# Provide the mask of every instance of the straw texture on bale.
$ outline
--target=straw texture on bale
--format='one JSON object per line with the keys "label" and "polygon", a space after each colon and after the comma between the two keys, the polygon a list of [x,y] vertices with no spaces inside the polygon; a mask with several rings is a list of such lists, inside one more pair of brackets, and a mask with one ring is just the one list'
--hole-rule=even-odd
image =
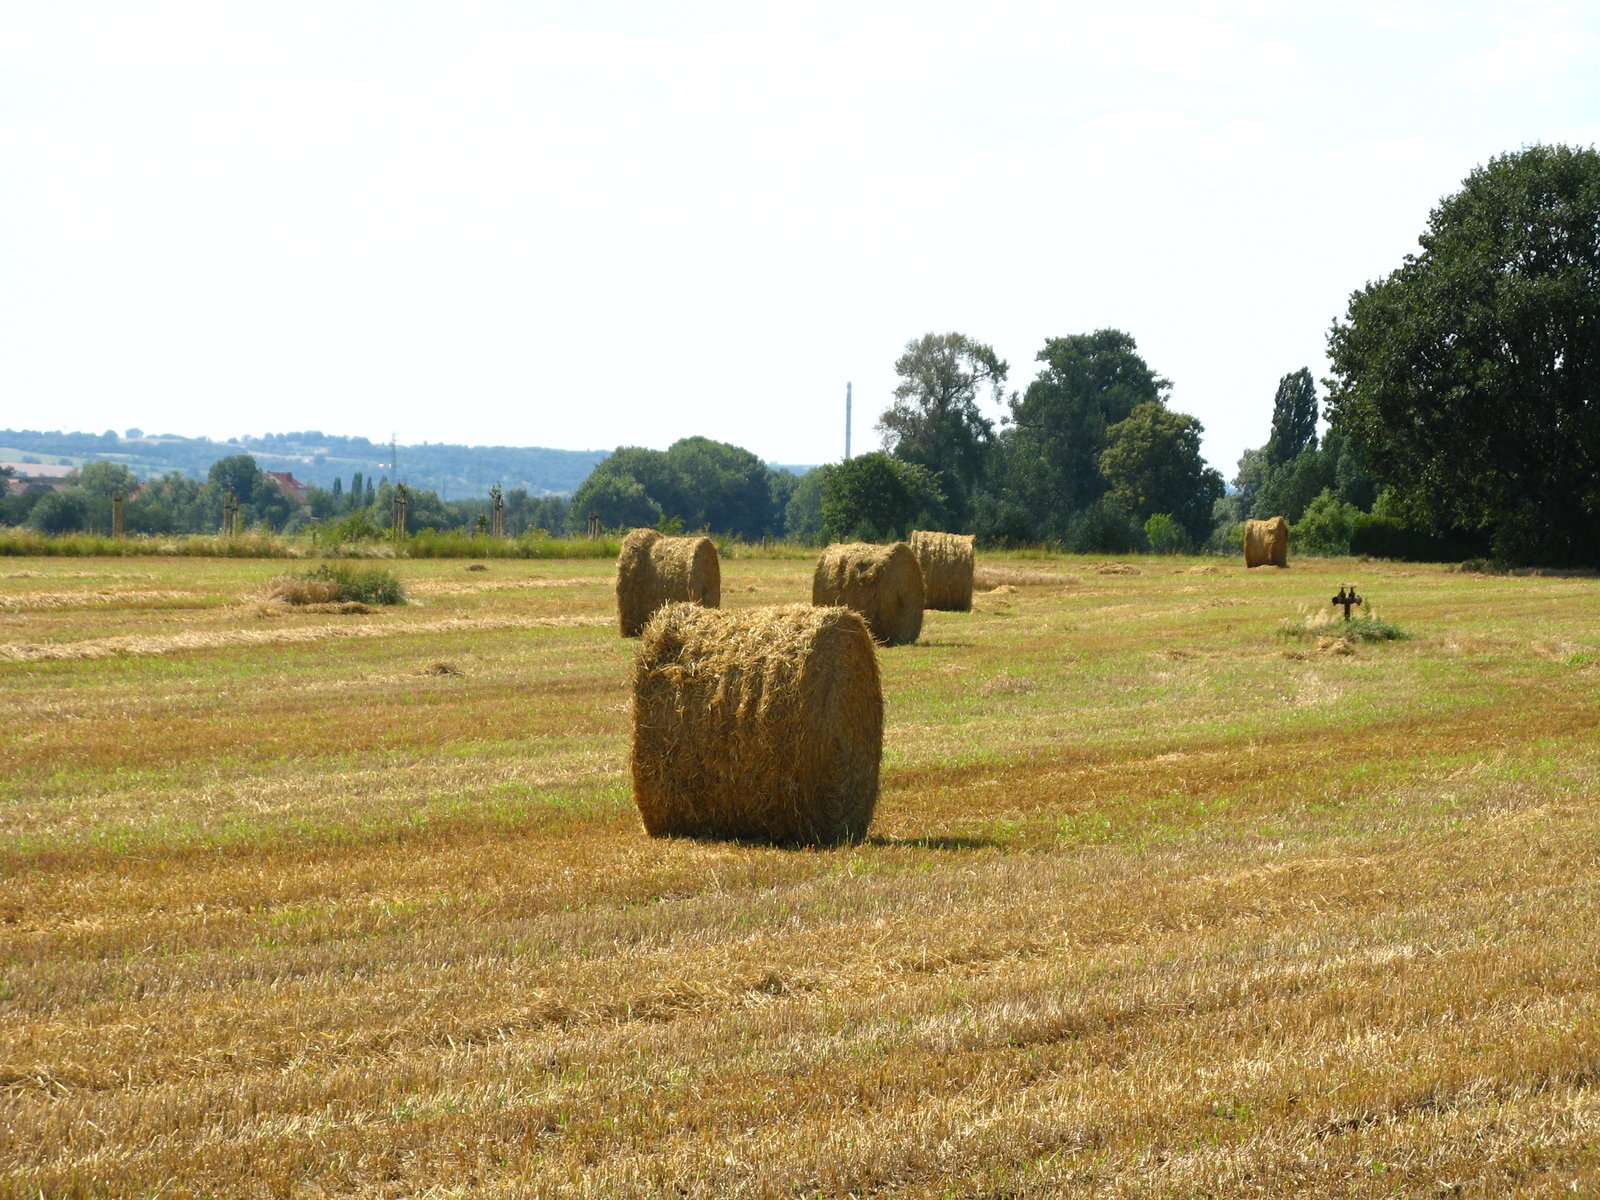
{"label": "straw texture on bale", "polygon": [[875,641],[888,645],[914,643],[920,634],[924,604],[923,574],[913,551],[905,542],[884,546],[856,542],[829,546],[822,554],[814,571],[812,601],[817,606],[842,605],[862,614]]}
{"label": "straw texture on bale", "polygon": [[1247,520],[1245,524],[1244,543],[1246,567],[1250,568],[1267,565],[1286,568],[1289,530],[1286,520],[1281,516],[1275,516],[1267,520]]}
{"label": "straw texture on bale", "polygon": [[974,536],[925,531],[913,531],[910,543],[923,575],[925,608],[948,611],[970,611],[972,606],[974,571]]}
{"label": "straw texture on bale", "polygon": [[882,745],[883,703],[875,646],[860,615],[840,607],[776,606],[719,612],[680,602],[664,606],[643,630],[634,667],[632,773],[634,799],[648,834],[802,844],[857,842],[865,836],[876,803]]}
{"label": "straw texture on bale", "polygon": [[675,601],[695,603],[711,609],[720,607],[720,564],[715,544],[706,537],[666,537],[651,529],[634,529],[623,540],[617,564],[616,590],[621,634],[625,637],[637,637],[654,612],[663,604]]}

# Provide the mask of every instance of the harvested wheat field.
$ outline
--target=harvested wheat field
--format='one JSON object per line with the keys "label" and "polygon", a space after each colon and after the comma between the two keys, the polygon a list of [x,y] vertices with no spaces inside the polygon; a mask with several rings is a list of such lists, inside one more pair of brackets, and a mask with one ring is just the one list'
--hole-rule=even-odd
{"label": "harvested wheat field", "polygon": [[[1292,572],[1247,571],[1237,560],[1139,559],[1136,573],[1103,573],[1087,559],[986,556],[972,613],[928,612],[919,643],[879,655],[885,706],[880,794],[867,841],[826,850],[646,837],[628,787],[632,643],[618,638],[610,562],[500,563],[481,576],[448,561],[394,562],[413,602],[360,614],[305,611],[260,599],[282,564],[244,560],[9,560],[0,580],[0,1195],[11,1196],[1478,1196],[1596,1195],[1600,1169],[1600,579],[1469,575],[1434,567],[1298,559]],[[722,562],[729,610],[806,600],[814,556],[750,553]],[[1352,636],[1308,617],[1352,581],[1402,640]]]}

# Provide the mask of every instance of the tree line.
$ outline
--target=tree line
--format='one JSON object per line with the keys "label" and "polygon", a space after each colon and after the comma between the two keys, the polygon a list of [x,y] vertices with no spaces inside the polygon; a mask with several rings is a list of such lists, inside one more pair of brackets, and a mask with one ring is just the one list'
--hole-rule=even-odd
{"label": "tree line", "polygon": [[594,515],[608,528],[644,525],[702,530],[747,538],[778,537],[810,542],[904,538],[913,528],[976,533],[985,544],[1055,544],[1074,550],[1178,549],[1201,546],[1210,538],[1224,480],[1200,455],[1200,422],[1167,406],[1168,383],[1145,364],[1131,335],[1115,330],[1049,340],[1038,356],[1043,367],[1024,393],[1010,395],[1009,414],[998,430],[979,408],[984,395],[1001,401],[1009,367],[990,347],[962,333],[929,334],[909,342],[894,367],[900,383],[877,424],[885,449],[798,475],[769,468],[750,452],[701,437],[683,439],[665,451],[623,446],[601,463],[574,495],[570,511],[575,521]]}
{"label": "tree line", "polygon": [[203,483],[212,462],[237,454],[250,454],[264,470],[292,471],[301,481],[328,489],[354,471],[405,479],[410,486],[437,491],[441,496],[464,497],[483,496],[493,484],[524,489],[534,495],[571,494],[605,452],[453,443],[376,443],[365,437],[332,435],[316,430],[238,436],[223,441],[170,434],[147,435],[140,428],[129,428],[122,434],[0,429],[0,444],[22,461],[69,465],[76,459],[111,459],[128,465],[140,478],[158,478],[175,471]]}
{"label": "tree line", "polygon": [[[1444,559],[1486,554],[1507,562],[1600,565],[1600,153],[1542,144],[1489,161],[1435,209],[1414,253],[1388,276],[1356,291],[1327,336],[1331,368],[1322,411],[1309,367],[1286,372],[1273,395],[1263,444],[1242,454],[1230,489],[1200,454],[1201,423],[1168,403],[1173,386],[1144,360],[1132,335],[1116,328],[1049,338],[1036,355],[1035,378],[1007,395],[1010,367],[991,347],[962,332],[929,333],[908,342],[895,364],[898,385],[876,424],[884,449],[799,474],[770,467],[746,449],[702,437],[683,438],[664,451],[622,446],[593,467],[569,501],[513,490],[505,495],[506,530],[582,533],[594,518],[608,530],[640,525],[812,542],[903,537],[913,528],[975,533],[984,545],[1045,545],[1090,552],[1237,548],[1239,522],[1255,516],[1284,515],[1300,551]],[[73,473],[65,490],[40,489],[0,499],[0,521],[53,532],[110,528],[110,495],[138,490],[126,510],[130,533],[214,532],[231,491],[245,525],[282,530],[316,520],[351,536],[377,535],[387,527],[394,484],[360,473],[311,490],[302,509],[267,480],[250,454],[218,459],[202,481],[175,472],[140,483],[123,465],[99,460]],[[408,529],[484,529],[488,500],[444,501],[430,490],[409,490]]]}
{"label": "tree line", "polygon": [[574,498],[573,515],[596,511],[607,525],[657,524],[814,541],[901,538],[914,527],[973,533],[986,545],[1051,545],[1073,551],[1237,549],[1242,520],[1282,514],[1301,552],[1448,560],[1486,555],[1508,563],[1600,565],[1600,155],[1593,149],[1541,145],[1492,159],[1435,209],[1414,253],[1394,273],[1355,292],[1327,335],[1331,368],[1322,405],[1309,367],[1285,372],[1263,414],[1264,442],[1241,456],[1230,488],[1200,454],[1201,423],[1170,406],[1171,383],[1150,367],[1127,331],[1110,329],[1046,339],[1027,387],[1005,394],[1011,368],[990,346],[962,332],[930,333],[907,343],[895,366],[899,385],[876,425],[885,449],[795,477],[766,470],[747,451],[693,438],[662,452],[623,447],[596,469]]}
{"label": "tree line", "polygon": [[1481,165],[1431,213],[1416,252],[1386,277],[1357,290],[1329,331],[1325,413],[1308,367],[1289,372],[1278,382],[1267,441],[1241,457],[1230,495],[1198,455],[1199,422],[1167,407],[1168,383],[1149,370],[1128,334],[1114,330],[1049,340],[1037,356],[1040,371],[1024,392],[1011,394],[999,429],[983,417],[975,402],[985,389],[998,401],[1008,370],[987,346],[958,334],[930,335],[907,345],[894,402],[878,423],[892,462],[842,464],[840,481],[823,489],[826,532],[896,532],[907,522],[970,530],[989,542],[1049,542],[1078,550],[1237,544],[1238,522],[1253,516],[1284,515],[1300,551],[1433,559],[1487,555],[1505,563],[1600,566],[1600,154],[1593,148],[1535,145]]}
{"label": "tree line", "polygon": [[[312,526],[323,526],[345,540],[383,537],[391,530],[396,482],[353,471],[348,487],[336,476],[331,488],[309,486],[303,505],[285,493],[250,454],[236,454],[214,461],[203,480],[175,471],[142,481],[125,464],[103,460],[88,462],[68,475],[60,488],[37,484],[15,494],[0,494],[0,525],[25,526],[50,535],[83,532],[109,534],[113,527],[113,497],[120,492],[124,498],[124,529],[132,535],[216,534],[221,527],[225,502],[230,496],[237,505],[238,528],[293,534]],[[489,498],[446,501],[430,489],[407,488],[407,533],[426,529],[472,531],[487,530],[492,516]],[[504,528],[512,536],[540,530],[558,535],[567,529],[569,503],[562,497],[533,497],[523,488],[504,492]]]}

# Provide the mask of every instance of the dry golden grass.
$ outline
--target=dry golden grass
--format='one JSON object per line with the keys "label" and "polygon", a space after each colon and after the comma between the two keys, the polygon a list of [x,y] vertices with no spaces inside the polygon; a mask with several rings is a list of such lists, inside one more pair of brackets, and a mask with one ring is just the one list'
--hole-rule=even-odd
{"label": "dry golden grass", "polygon": [[[362,616],[263,610],[254,598],[278,565],[234,560],[119,563],[24,560],[0,579],[0,878],[0,1196],[494,1196],[1543,1196],[1600,1192],[1600,582],[1333,562],[1268,573],[1195,560],[1103,575],[1092,561],[986,562],[974,613],[928,613],[919,644],[882,655],[887,745],[874,836],[859,847],[805,851],[645,838],[626,787],[631,645],[612,636],[611,563],[505,563],[464,583],[458,562],[395,562],[413,604]],[[1276,632],[1350,580],[1412,638],[1325,654]],[[809,561],[728,559],[723,566],[729,607],[806,599]]]}

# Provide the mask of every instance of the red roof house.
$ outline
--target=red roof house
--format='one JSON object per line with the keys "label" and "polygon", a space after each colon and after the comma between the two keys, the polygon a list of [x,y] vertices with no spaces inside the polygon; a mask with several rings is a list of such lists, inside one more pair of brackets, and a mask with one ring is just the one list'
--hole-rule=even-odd
{"label": "red roof house", "polygon": [[303,506],[308,505],[307,485],[300,482],[289,472],[266,471],[266,476],[278,487],[281,492],[298,505]]}

